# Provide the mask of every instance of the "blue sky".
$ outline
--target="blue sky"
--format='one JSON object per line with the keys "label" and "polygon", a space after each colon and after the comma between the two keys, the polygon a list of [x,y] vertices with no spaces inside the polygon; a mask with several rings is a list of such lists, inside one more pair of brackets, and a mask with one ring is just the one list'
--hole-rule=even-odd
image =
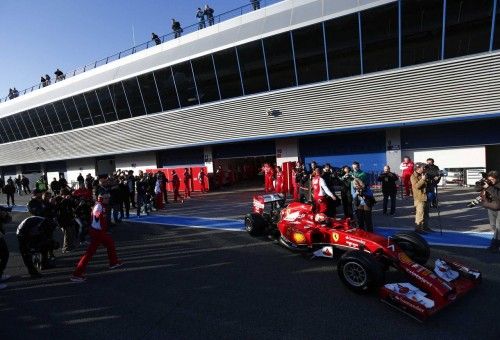
{"label": "blue sky", "polygon": [[215,9],[215,15],[248,4],[248,0],[90,0],[0,0],[0,97],[6,96],[9,88],[15,86],[19,91],[38,83],[41,76],[47,73],[52,77],[57,67],[66,72],[133,46],[132,25],[135,32],[135,40],[137,44],[150,40],[151,32],[162,35],[170,32],[171,18],[176,18],[185,26],[196,22],[195,13],[197,8],[208,4]]}

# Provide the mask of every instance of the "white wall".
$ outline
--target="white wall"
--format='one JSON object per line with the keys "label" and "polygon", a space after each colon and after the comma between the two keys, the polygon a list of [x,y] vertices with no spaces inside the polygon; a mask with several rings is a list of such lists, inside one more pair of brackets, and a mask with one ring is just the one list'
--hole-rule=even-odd
{"label": "white wall", "polygon": [[449,168],[482,168],[486,167],[486,154],[484,145],[479,147],[435,149],[414,151],[414,162],[424,162],[425,164],[427,158],[433,158],[436,164],[440,169]]}
{"label": "white wall", "polygon": [[144,153],[124,154],[115,156],[115,165],[117,170],[119,169],[127,171],[132,169],[136,175],[139,170],[153,169],[157,168],[156,152],[145,152]]}
{"label": "white wall", "polygon": [[296,138],[292,138],[290,139],[282,139],[276,140],[276,162],[277,166],[282,166],[286,162],[294,162],[298,161],[298,143]]}
{"label": "white wall", "polygon": [[[76,159],[67,161],[67,172],[65,173],[65,177],[71,187],[71,183],[77,182],[77,178],[81,172],[84,178],[89,172],[95,178],[95,158],[85,158],[83,159]],[[52,180],[52,178],[57,176],[53,176],[48,178],[49,184]]]}

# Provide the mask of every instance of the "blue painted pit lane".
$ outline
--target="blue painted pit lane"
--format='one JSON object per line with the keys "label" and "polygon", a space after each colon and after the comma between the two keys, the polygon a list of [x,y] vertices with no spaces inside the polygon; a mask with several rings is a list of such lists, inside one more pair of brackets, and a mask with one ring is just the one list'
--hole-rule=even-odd
{"label": "blue painted pit lane", "polygon": [[[207,229],[234,231],[244,231],[244,221],[240,220],[219,218],[207,218],[188,216],[154,215],[144,215],[139,218],[132,214],[129,221],[137,223],[142,223],[160,225],[171,227],[183,227]],[[492,232],[460,232],[448,230],[443,230],[442,234],[438,230],[423,235],[430,245],[447,246],[470,248],[486,248],[489,244],[493,234]],[[398,232],[412,230],[410,229],[376,227],[375,232],[386,237],[391,236]],[[27,212],[27,206],[14,206],[12,211],[19,212]]]}

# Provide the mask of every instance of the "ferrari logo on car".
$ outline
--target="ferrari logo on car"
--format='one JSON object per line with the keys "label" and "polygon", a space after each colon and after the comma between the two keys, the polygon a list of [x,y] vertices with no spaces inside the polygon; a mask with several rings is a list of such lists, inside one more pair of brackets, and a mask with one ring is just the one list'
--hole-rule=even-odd
{"label": "ferrari logo on car", "polygon": [[332,237],[334,241],[334,242],[338,242],[339,238],[339,234],[335,232],[333,234],[332,232]]}

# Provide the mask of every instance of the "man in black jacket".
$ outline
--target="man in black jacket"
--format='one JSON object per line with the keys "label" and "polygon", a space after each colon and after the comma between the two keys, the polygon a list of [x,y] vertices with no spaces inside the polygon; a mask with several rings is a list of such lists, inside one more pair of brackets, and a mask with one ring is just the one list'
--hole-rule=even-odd
{"label": "man in black jacket", "polygon": [[10,214],[11,208],[5,208],[0,206],[0,289],[4,289],[8,286],[1,282],[9,280],[10,276],[3,274],[7,264],[9,257],[9,251],[6,242],[4,238],[5,232],[3,228],[3,223],[9,223],[12,219]]}
{"label": "man in black jacket", "polygon": [[384,171],[380,175],[377,180],[381,182],[383,197],[383,214],[387,216],[387,210],[388,200],[390,197],[391,203],[390,215],[392,216],[395,214],[396,202],[396,195],[397,191],[396,182],[399,180],[398,175],[390,171],[390,167],[387,165],[384,167]]}
{"label": "man in black jacket", "polygon": [[48,252],[54,247],[54,243],[50,236],[52,233],[55,226],[51,220],[38,216],[31,216],[21,222],[18,227],[16,232],[18,240],[20,253],[21,253],[24,263],[29,273],[32,278],[37,278],[41,276],[34,264],[33,261],[32,251],[39,251],[41,255],[42,268],[48,265]]}

